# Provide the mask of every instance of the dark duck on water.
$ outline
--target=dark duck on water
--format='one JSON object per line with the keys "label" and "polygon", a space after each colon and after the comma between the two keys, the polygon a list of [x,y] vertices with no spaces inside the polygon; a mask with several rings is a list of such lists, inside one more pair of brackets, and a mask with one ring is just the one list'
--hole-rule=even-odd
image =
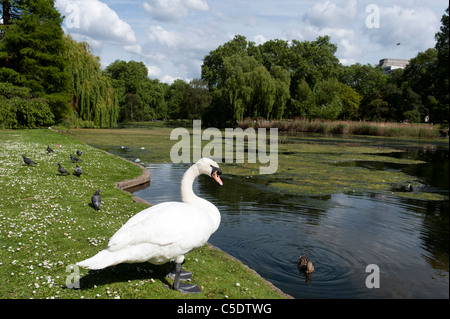
{"label": "dark duck on water", "polygon": [[305,255],[301,255],[297,266],[298,266],[299,269],[307,274],[309,274],[313,272],[314,271],[314,267],[312,262],[310,258],[306,255],[308,254],[303,254]]}

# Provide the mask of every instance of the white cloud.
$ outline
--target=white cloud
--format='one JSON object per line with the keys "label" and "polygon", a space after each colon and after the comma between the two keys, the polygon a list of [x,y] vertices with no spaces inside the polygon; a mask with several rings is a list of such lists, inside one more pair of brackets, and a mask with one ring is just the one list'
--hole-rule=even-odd
{"label": "white cloud", "polygon": [[327,35],[331,37],[331,42],[336,44],[338,48],[336,55],[343,64],[351,64],[355,62],[361,52],[357,37],[358,28],[354,25],[358,23],[358,18],[361,13],[357,5],[357,0],[345,1],[341,7],[334,2],[328,1],[317,3],[310,7],[302,17],[302,25],[300,30],[291,30],[289,34],[291,38],[297,38],[301,40],[314,40],[319,36],[323,36]]}
{"label": "white cloud", "polygon": [[[158,77],[163,82],[170,83],[179,78],[188,81],[191,79],[199,77],[203,58],[207,53],[228,40],[225,36],[212,27],[206,28],[199,28],[197,23],[187,23],[182,25],[174,24],[166,25],[166,24],[150,26],[146,28],[146,44],[142,46],[142,52],[141,56],[145,56],[147,65],[154,65],[161,69],[161,73],[157,76],[154,72],[153,75]],[[150,56],[153,54],[164,56],[164,59],[159,59],[158,56]]]}
{"label": "white cloud", "polygon": [[178,77],[176,77],[168,75],[164,75],[160,80],[161,82],[171,84],[176,80],[180,78]]}
{"label": "white cloud", "polygon": [[185,3],[186,7],[192,9],[196,10],[205,11],[209,9],[209,7],[206,1],[204,0],[186,0]]}
{"label": "white cloud", "polygon": [[340,62],[345,65],[350,65],[356,63],[358,57],[361,53],[362,52],[361,48],[357,45],[344,38],[340,42],[338,48],[338,53],[341,57],[340,58]]}
{"label": "white cloud", "polygon": [[391,47],[397,43],[401,43],[402,46],[412,49],[428,48],[434,46],[434,35],[438,29],[440,18],[430,8],[417,7],[403,8],[397,5],[390,7],[380,7],[380,28],[365,28],[364,33],[369,36],[370,40],[375,43],[379,44],[383,46]]}
{"label": "white cloud", "polygon": [[86,40],[93,40],[88,42],[93,46],[105,42],[123,45],[128,45],[133,44],[137,41],[134,32],[128,23],[119,18],[116,12],[109,8],[108,5],[97,0],[55,0],[55,6],[61,14],[66,16],[65,25],[66,23],[66,30],[79,39]]}
{"label": "white cloud", "polygon": [[267,40],[263,35],[259,34],[253,37],[253,43],[254,41],[256,45],[259,45],[265,43]]}
{"label": "white cloud", "polygon": [[334,43],[333,39],[343,39],[341,38],[349,39],[354,39],[355,35],[355,31],[351,29],[347,28],[332,28],[328,27],[320,28],[308,26],[304,28],[304,32],[307,36],[309,38],[316,38],[316,37],[321,35],[323,36],[327,35],[331,37],[332,41]]}
{"label": "white cloud", "polygon": [[146,66],[148,70],[148,76],[152,78],[155,78],[161,75],[161,69],[155,66],[150,66],[146,65]]}
{"label": "white cloud", "polygon": [[181,39],[179,34],[175,31],[169,31],[165,29],[161,26],[150,26],[148,30],[148,36],[151,41],[156,41],[159,43],[169,47],[173,47],[177,46],[180,42]]}
{"label": "white cloud", "polygon": [[133,45],[124,46],[124,50],[128,52],[133,53],[140,55],[142,55],[142,49],[141,45],[137,44]]}
{"label": "white cloud", "polygon": [[159,21],[170,22],[175,21],[179,19],[187,16],[189,9],[200,11],[205,11],[209,9],[209,7],[205,0],[146,0],[143,5],[145,11],[151,15],[155,19]]}
{"label": "white cloud", "polygon": [[[178,52],[186,57],[191,57],[196,59],[203,58],[203,56],[198,56],[199,52],[201,52],[205,54],[219,45],[229,39],[224,36],[217,34],[217,31],[212,28],[200,28],[196,25],[189,25],[187,24],[180,28],[173,28],[169,29],[165,28],[160,25],[147,27],[147,37],[151,42],[162,45],[158,48],[163,52],[172,53]],[[256,37],[260,39],[264,38]]]}
{"label": "white cloud", "polygon": [[315,4],[312,8],[308,9],[306,14],[304,16],[304,20],[310,22],[313,26],[320,27],[340,27],[348,25],[349,20],[354,19],[357,15],[357,0],[346,1],[344,8],[337,6],[335,2],[327,1]]}

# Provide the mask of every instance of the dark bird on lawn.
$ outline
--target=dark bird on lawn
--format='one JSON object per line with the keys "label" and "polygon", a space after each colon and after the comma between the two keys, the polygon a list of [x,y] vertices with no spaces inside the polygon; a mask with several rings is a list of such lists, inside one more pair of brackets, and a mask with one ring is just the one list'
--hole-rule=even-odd
{"label": "dark bird on lawn", "polygon": [[313,272],[314,271],[314,267],[312,262],[308,256],[307,258],[307,254],[303,254],[305,255],[301,255],[298,263],[298,267],[299,269],[307,274],[309,274]]}
{"label": "dark bird on lawn", "polygon": [[61,174],[61,175],[65,176],[63,175],[70,175],[70,174],[67,170],[62,167],[60,163],[56,163],[58,164],[58,170]]}
{"label": "dark bird on lawn", "polygon": [[36,163],[32,160],[22,155],[24,163],[28,165],[28,166],[33,165],[37,165],[37,163]]}
{"label": "dark bird on lawn", "polygon": [[71,158],[72,162],[75,162],[82,161],[82,160],[76,157],[71,154],[70,155],[70,160]]}
{"label": "dark bird on lawn", "polygon": [[76,153],[79,157],[80,156],[82,155],[82,151],[78,150],[77,149]]}
{"label": "dark bird on lawn", "polygon": [[101,197],[100,195],[101,189],[98,189],[95,193],[91,198],[91,201],[93,206],[96,211],[99,211],[100,209],[101,201]]}
{"label": "dark bird on lawn", "polygon": [[48,154],[53,153],[54,153],[53,149],[51,149],[48,145],[47,148],[47,153],[50,153]]}
{"label": "dark bird on lawn", "polygon": [[75,175],[79,177],[80,177],[81,173],[82,175],[82,171],[81,166],[80,168],[77,164],[76,167],[74,170],[74,175]]}

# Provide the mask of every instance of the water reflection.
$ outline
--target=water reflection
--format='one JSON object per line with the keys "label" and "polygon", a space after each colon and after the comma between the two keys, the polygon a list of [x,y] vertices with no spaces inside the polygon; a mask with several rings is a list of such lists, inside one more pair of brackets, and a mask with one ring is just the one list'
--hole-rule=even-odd
{"label": "water reflection", "polygon": [[[210,242],[239,259],[285,292],[297,298],[448,298],[449,243],[448,202],[433,202],[414,200],[379,194],[338,194],[322,197],[288,196],[280,193],[268,192],[256,177],[250,178],[230,177],[222,174],[224,186],[220,187],[208,177],[200,176],[193,185],[196,194],[213,202],[221,211],[222,221],[218,231],[210,237]],[[159,164],[147,166],[152,176],[151,187],[138,191],[136,195],[154,204],[172,200],[180,200],[179,183],[188,165]],[[365,270],[368,264],[376,264],[380,267],[381,285],[380,289],[368,289],[365,285],[367,274]],[[307,252],[315,264],[315,271],[308,277],[298,271],[296,264],[300,255]]]}

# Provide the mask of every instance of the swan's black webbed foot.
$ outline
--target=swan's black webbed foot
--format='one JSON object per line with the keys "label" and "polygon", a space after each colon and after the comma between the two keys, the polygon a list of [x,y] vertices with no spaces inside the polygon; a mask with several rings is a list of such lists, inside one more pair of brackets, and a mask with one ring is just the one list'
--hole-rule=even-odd
{"label": "swan's black webbed foot", "polygon": [[[183,281],[187,281],[191,279],[192,273],[182,270],[180,274],[180,280]],[[175,279],[175,270],[172,271],[165,276],[173,280]]]}
{"label": "swan's black webbed foot", "polygon": [[[174,280],[175,278],[176,269],[170,271],[170,263],[166,263],[164,266],[167,278]],[[180,276],[180,280],[183,281],[187,281],[191,279],[192,273],[182,270],[181,269]]]}
{"label": "swan's black webbed foot", "polygon": [[[199,293],[202,291],[201,290],[197,285],[185,283],[180,283],[182,270],[181,269],[181,264],[177,263],[175,267],[175,271],[173,289],[179,291],[183,293]],[[192,274],[188,272],[184,272],[185,274],[189,274],[189,279]]]}
{"label": "swan's black webbed foot", "polygon": [[195,284],[179,283],[179,284],[178,288],[173,288],[176,290],[183,293],[200,293],[202,292],[200,288],[196,285]]}

